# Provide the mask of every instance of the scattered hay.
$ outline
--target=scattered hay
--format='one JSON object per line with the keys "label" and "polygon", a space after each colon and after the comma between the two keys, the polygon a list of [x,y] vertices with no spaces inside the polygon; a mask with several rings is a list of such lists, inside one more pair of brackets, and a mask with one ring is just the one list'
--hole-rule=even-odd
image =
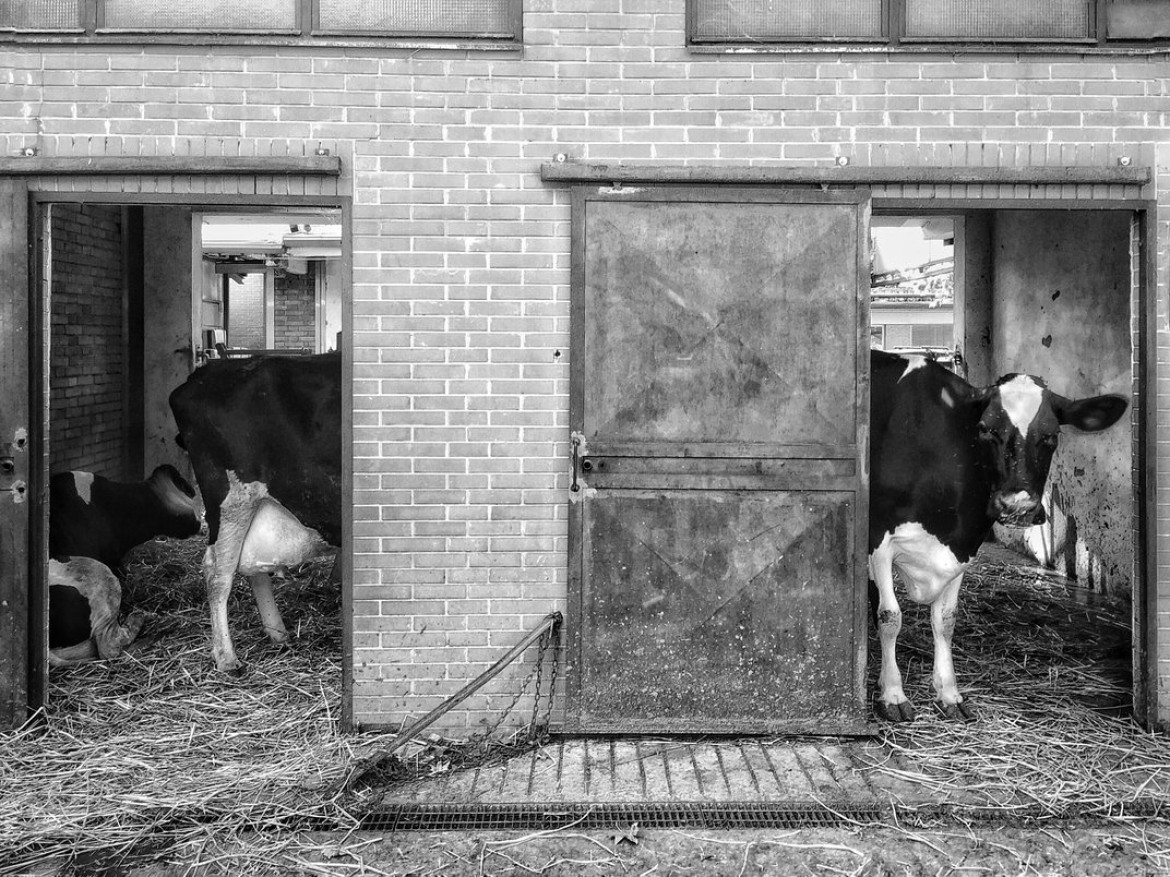
{"label": "scattered hay", "polygon": [[341,736],[338,731],[341,689],[339,595],[329,581],[330,559],[308,564],[279,589],[277,596],[294,645],[278,652],[263,635],[248,586],[237,585],[229,611],[240,655],[249,668],[239,680],[217,673],[210,657],[208,620],[199,565],[205,544],[198,538],[182,542],[150,543],[131,557],[125,566],[125,603],[157,614],[124,658],[52,672],[45,711],[19,731],[2,737],[5,757],[0,762],[0,874],[14,874],[54,863],[69,873],[97,873],[118,863],[177,858],[185,861],[208,860],[224,839],[254,830],[266,833],[259,848],[274,852],[270,844],[295,845],[296,831],[313,827],[352,828],[357,824],[344,801],[322,795],[361,746],[376,746],[390,735]]}
{"label": "scattered hay", "polygon": [[[1144,731],[1132,719],[1129,601],[1125,598],[1105,598],[1079,591],[1060,576],[1036,567],[993,546],[967,575],[961,595],[954,644],[956,671],[963,694],[979,708],[979,721],[964,724],[945,720],[928,709],[934,695],[929,683],[933,657],[928,609],[907,605],[899,648],[908,695],[921,711],[914,723],[887,726],[882,733],[890,757],[871,768],[928,788],[938,803],[1057,816],[1079,815],[1123,818],[1141,808],[1144,816],[1170,809],[1170,738]],[[876,690],[877,640],[871,641],[871,690]]]}
{"label": "scattered hay", "polygon": [[[19,731],[0,736],[0,873],[112,874],[122,864],[180,862],[169,874],[270,874],[383,873],[348,861],[354,847],[324,844],[314,830],[353,830],[378,783],[436,774],[517,754],[531,744],[518,739],[504,745],[434,739],[397,759],[351,799],[331,792],[352,762],[387,747],[393,734],[341,735],[340,594],[328,581],[330,561],[309,564],[276,592],[295,647],[278,652],[263,635],[247,585],[237,586],[230,610],[237,648],[250,671],[238,680],[214,671],[199,564],[205,544],[199,539],[145,545],[126,564],[125,602],[157,615],[130,653],[116,661],[53,671],[45,713]],[[1142,731],[1129,717],[1129,611],[1123,600],[1088,600],[1058,578],[999,557],[970,573],[961,602],[955,653],[960,683],[980,709],[980,721],[964,726],[928,714],[931,650],[928,613],[907,605],[901,648],[909,695],[924,709],[917,722],[883,730],[885,756],[867,767],[929,788],[935,801],[968,807],[1125,818],[1133,806],[1170,806],[1170,739]]]}

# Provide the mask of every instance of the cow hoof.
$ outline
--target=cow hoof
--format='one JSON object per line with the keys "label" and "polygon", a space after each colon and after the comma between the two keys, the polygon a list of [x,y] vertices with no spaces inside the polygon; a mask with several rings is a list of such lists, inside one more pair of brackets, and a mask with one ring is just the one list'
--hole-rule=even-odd
{"label": "cow hoof", "polygon": [[146,622],[153,619],[151,616],[139,611],[135,611],[130,613],[125,622],[124,627],[128,633],[127,643],[134,641],[137,638]]}
{"label": "cow hoof", "polygon": [[954,704],[946,704],[936,700],[936,707],[945,719],[954,721],[967,722],[975,721],[978,717],[976,709],[969,702],[965,701]]}
{"label": "cow hoof", "polygon": [[239,678],[243,676],[247,666],[238,660],[234,660],[223,664],[217,664],[217,670],[227,676],[235,678]]}
{"label": "cow hoof", "polygon": [[908,722],[914,720],[916,712],[912,703],[908,700],[893,704],[887,703],[879,699],[875,701],[874,710],[879,719],[889,722]]}

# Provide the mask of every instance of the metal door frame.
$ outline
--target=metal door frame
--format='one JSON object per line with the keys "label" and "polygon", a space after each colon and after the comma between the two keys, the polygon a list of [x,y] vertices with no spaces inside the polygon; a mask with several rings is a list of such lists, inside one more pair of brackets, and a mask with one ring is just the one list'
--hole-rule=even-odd
{"label": "metal door frame", "polygon": [[[333,207],[340,212],[342,224],[342,276],[344,285],[352,288],[352,195],[264,195],[113,191],[98,187],[87,189],[83,178],[69,192],[39,187],[36,169],[45,162],[31,159],[28,170],[7,176],[0,167],[0,181],[17,180],[26,188],[29,259],[27,289],[14,288],[13,297],[27,302],[30,318],[28,359],[30,382],[29,429],[30,463],[28,477],[29,548],[25,558],[15,560],[15,574],[0,576],[0,600],[16,594],[25,600],[28,636],[23,645],[29,672],[24,707],[14,706],[9,715],[2,714],[6,680],[0,677],[0,729],[17,726],[44,704],[48,685],[47,644],[48,594],[48,531],[48,433],[49,277],[45,269],[48,259],[48,207],[56,203],[85,203],[112,206],[168,206],[188,208],[192,212],[268,213],[307,207]],[[353,632],[353,454],[342,452],[343,497],[341,562],[342,566],[342,728],[353,729],[352,676]],[[118,160],[99,173],[118,173],[143,179],[182,177],[186,173],[248,175],[313,173],[324,161],[270,161],[259,158],[222,166],[213,160],[207,167],[193,171],[186,160],[151,159],[140,166]],[[353,393],[342,392],[342,448],[353,448]],[[342,387],[353,386],[353,344],[342,344]],[[352,295],[342,298],[342,330],[347,341],[353,338]],[[93,171],[85,159],[75,159],[57,171],[84,176]]]}
{"label": "metal door frame", "polygon": [[33,655],[43,652],[44,637],[37,634],[44,626],[45,614],[27,586],[26,574],[38,544],[47,543],[44,523],[36,513],[42,507],[37,504],[38,478],[45,445],[30,419],[35,409],[36,388],[42,379],[39,358],[31,356],[39,338],[38,311],[31,296],[24,291],[32,287],[33,215],[29,186],[21,181],[0,177],[0,286],[4,291],[0,304],[0,325],[3,331],[0,367],[5,385],[11,382],[19,392],[6,395],[0,415],[0,562],[0,729],[19,726],[26,719],[27,705],[41,703],[44,687],[43,669]]}

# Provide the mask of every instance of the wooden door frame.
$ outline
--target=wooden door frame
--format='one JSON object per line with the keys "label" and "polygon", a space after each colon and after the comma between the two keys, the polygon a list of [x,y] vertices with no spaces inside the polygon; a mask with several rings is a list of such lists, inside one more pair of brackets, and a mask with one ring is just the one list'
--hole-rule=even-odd
{"label": "wooden door frame", "polygon": [[[28,164],[9,174],[9,167],[0,164],[0,178],[11,176],[27,178],[30,261],[26,298],[32,318],[30,337],[30,415],[37,414],[35,429],[30,425],[30,455],[39,462],[29,473],[30,554],[26,560],[30,631],[46,631],[48,604],[47,563],[41,559],[48,557],[48,403],[49,297],[46,255],[38,248],[46,241],[47,208],[54,204],[96,204],[132,207],[165,206],[186,208],[193,212],[269,213],[316,207],[337,208],[342,218],[342,275],[344,288],[352,288],[352,245],[353,200],[351,195],[271,195],[117,192],[102,189],[84,190],[84,177],[96,172],[87,160],[58,160],[52,167],[55,172],[82,176],[69,192],[39,187],[35,166],[47,169],[46,160],[28,159]],[[351,392],[342,392],[342,543],[340,557],[342,568],[342,729],[353,729],[353,501],[353,456],[343,450],[353,448],[353,397]],[[320,159],[269,162],[261,158],[226,164],[214,160],[198,170],[185,160],[152,159],[137,164],[114,160],[96,173],[170,177],[191,174],[322,174],[337,170],[337,158]],[[48,677],[46,636],[31,634],[26,647],[31,660],[27,710],[30,715],[45,704]],[[353,387],[353,343],[342,344],[342,387]],[[353,332],[352,296],[342,297],[342,336],[349,342]]]}

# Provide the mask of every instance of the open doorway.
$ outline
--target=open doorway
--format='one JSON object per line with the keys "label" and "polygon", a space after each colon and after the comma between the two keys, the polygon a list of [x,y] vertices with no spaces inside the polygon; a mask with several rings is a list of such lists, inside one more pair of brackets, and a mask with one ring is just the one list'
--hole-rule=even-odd
{"label": "open doorway", "polygon": [[[73,198],[47,198],[38,205],[40,304],[47,321],[33,357],[45,357],[43,415],[48,504],[34,502],[31,512],[43,519],[50,556],[54,557],[54,514],[67,506],[57,495],[55,476],[66,475],[79,498],[96,505],[102,480],[128,486],[109,518],[122,520],[137,497],[149,496],[161,470],[194,500],[196,483],[169,405],[169,395],[197,369],[212,360],[262,356],[295,357],[342,350],[347,278],[341,205],[263,205],[245,212],[238,205],[94,201]],[[121,584],[120,617],[143,611],[153,616],[133,645],[162,662],[173,660],[185,651],[199,654],[210,673],[201,564],[208,537],[199,531],[197,502],[194,534],[152,530],[108,565]],[[296,639],[307,636],[336,663],[344,650],[341,619],[342,585],[330,577],[332,557],[300,569],[277,596]],[[53,564],[43,554],[30,573],[30,640],[34,658],[51,642]],[[231,608],[245,650],[270,659],[250,596],[240,595]],[[40,698],[67,697],[60,685],[48,686],[43,674]]]}
{"label": "open doorway", "polygon": [[202,355],[208,358],[251,355],[277,351],[286,355],[321,353],[339,349],[341,330],[341,217],[336,210],[290,214],[205,214],[200,219],[202,297],[199,318]]}
{"label": "open doorway", "polygon": [[871,223],[871,288],[870,307],[871,347],[905,355],[924,355],[950,366],[955,360],[955,220],[948,216],[875,216]]}
{"label": "open doorway", "polygon": [[[1074,398],[1112,392],[1126,397],[1132,412],[1139,402],[1141,256],[1138,215],[1126,209],[988,209],[874,215],[871,236],[871,347],[934,359],[977,386],[989,386],[1007,374],[1024,373],[1042,377],[1053,391]],[[980,672],[999,661],[1049,664],[1050,679],[1081,666],[1092,677],[1080,696],[1092,707],[1112,712],[1142,711],[1144,580],[1139,557],[1141,524],[1134,499],[1141,473],[1136,454],[1142,422],[1128,416],[1111,430],[1087,436],[1065,428],[1043,494],[1044,522],[1027,528],[997,526],[965,578],[956,640],[962,648],[994,647],[981,659]]]}

